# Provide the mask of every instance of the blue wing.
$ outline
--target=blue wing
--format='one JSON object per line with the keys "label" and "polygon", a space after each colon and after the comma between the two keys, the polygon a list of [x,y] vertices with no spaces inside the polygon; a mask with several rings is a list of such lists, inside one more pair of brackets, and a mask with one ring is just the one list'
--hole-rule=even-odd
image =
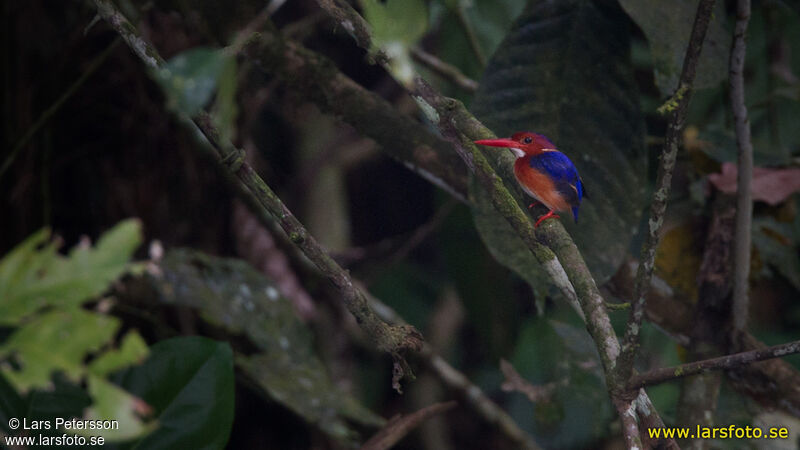
{"label": "blue wing", "polygon": [[569,158],[564,154],[558,151],[547,151],[530,158],[530,167],[538,171],[546,173],[553,181],[558,192],[563,195],[567,202],[572,208],[573,215],[576,222],[578,217],[578,208],[585,194],[583,184],[575,166]]}

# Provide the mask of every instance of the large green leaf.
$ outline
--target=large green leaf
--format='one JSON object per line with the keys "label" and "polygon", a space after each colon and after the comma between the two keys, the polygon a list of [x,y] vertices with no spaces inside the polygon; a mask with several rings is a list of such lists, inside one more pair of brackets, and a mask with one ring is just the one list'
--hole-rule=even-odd
{"label": "large green leaf", "polygon": [[366,425],[381,425],[383,420],[362,406],[351,396],[338,390],[328,376],[326,368],[314,353],[311,334],[295,315],[291,302],[281,296],[275,285],[243,261],[218,258],[186,250],[169,251],[160,265],[162,275],[152,283],[162,301],[197,308],[207,321],[225,329],[232,334],[244,334],[261,352],[251,356],[237,357],[236,362],[250,378],[270,396],[333,437],[346,440],[354,435],[343,419],[350,419]]}
{"label": "large green leaf", "polygon": [[85,373],[84,359],[88,353],[98,350],[111,339],[119,326],[119,321],[115,318],[92,313],[75,308],[64,310],[57,310],[38,316],[15,331],[0,347],[0,358],[4,358],[13,353],[20,366],[20,370],[14,370],[7,366],[2,368],[3,373],[18,389],[25,391],[34,387],[49,387],[51,374],[57,370],[63,372],[71,381],[78,381]]}
{"label": "large green leaf", "polygon": [[[119,327],[119,319],[82,309],[80,304],[101,294],[113,280],[133,266],[127,262],[141,241],[140,224],[136,219],[122,222],[101,236],[94,248],[82,243],[72,249],[67,258],[57,253],[58,242],[48,243],[49,230],[41,230],[14,249],[0,261],[0,324],[14,326],[0,347],[0,360],[11,361],[0,368],[4,375],[0,387],[5,392],[0,397],[19,397],[15,391],[25,392],[34,389],[27,395],[25,412],[15,417],[51,419],[55,417],[81,416],[85,407],[90,406],[87,417],[114,418],[124,423],[126,438],[144,431],[141,420],[132,413],[138,401],[101,378],[110,371],[129,365],[143,358],[148,348],[136,331],[127,333],[120,350],[110,350],[93,361],[89,370],[86,360],[111,342]],[[0,414],[11,415],[13,409],[5,402],[0,404]],[[92,399],[79,385],[88,376]],[[47,435],[54,435],[62,431],[53,429]]]}
{"label": "large green leaf", "polygon": [[157,427],[157,422],[152,422],[145,424],[137,414],[142,409],[140,399],[132,395],[104,378],[92,375],[87,378],[88,389],[93,401],[92,405],[85,411],[84,418],[88,420],[117,420],[118,428],[95,430],[89,429],[76,432],[88,436],[103,436],[107,442],[126,441],[137,438],[151,431]]}
{"label": "large green leaf", "polygon": [[139,441],[134,448],[143,449],[171,449],[180,448],[204,450],[221,449],[227,443],[233,421],[234,393],[233,355],[230,345],[202,337],[181,337],[163,341],[151,347],[150,356],[142,365],[129,368],[117,374],[114,378],[117,383],[128,391],[141,398],[153,407],[159,425],[156,430]]}
{"label": "large green leaf", "polygon": [[13,325],[46,305],[61,307],[72,307],[99,295],[116,279],[132,267],[128,262],[134,251],[141,243],[141,226],[138,220],[130,219],[120,223],[103,235],[94,247],[80,244],[71,250],[68,257],[59,256],[56,243],[45,244],[50,231],[44,230],[36,233],[10,252],[0,263],[0,325]]}
{"label": "large green leaf", "polygon": [[531,384],[544,387],[551,393],[533,404],[522,394],[513,394],[509,407],[511,413],[519,424],[536,436],[538,442],[546,448],[583,448],[608,434],[608,424],[614,419],[606,390],[599,357],[586,331],[561,322],[542,319],[532,319],[524,326],[511,360],[517,371]]}
{"label": "large green leaf", "polygon": [[[575,226],[567,213],[561,220],[575,240],[598,283],[606,281],[621,264],[638,225],[645,198],[646,157],[644,143],[644,126],[630,64],[628,31],[624,14],[615,3],[607,1],[571,0],[559,2],[532,1],[491,60],[473,104],[474,113],[499,136],[508,136],[517,131],[526,130],[545,134],[574,161],[583,179],[588,195],[581,207],[580,223]],[[471,192],[476,204],[474,213],[481,236],[500,262],[510,267],[532,283],[541,278],[539,265],[509,226],[490,206],[484,190],[472,187]],[[513,156],[507,151],[486,148],[485,153],[509,186],[515,188],[520,204],[526,207],[530,201],[519,189],[512,173]],[[544,214],[543,208],[537,208],[531,214]]]}
{"label": "large green leaf", "polygon": [[[618,0],[624,9],[642,30],[647,37],[651,52],[656,83],[663,95],[671,95],[676,89],[682,68],[683,62],[699,0]],[[724,25],[726,18],[723,2],[716,2],[715,8],[703,46],[698,65],[694,88],[713,87],[728,77],[728,61],[732,34],[726,30]]]}
{"label": "large green leaf", "polygon": [[[466,19],[474,30],[483,53],[488,56],[493,53],[511,28],[514,20],[524,8],[526,0],[438,0],[431,3],[431,22],[438,25],[437,39],[431,42],[433,52],[444,61],[456,66],[465,74],[476,79],[484,69],[470,46],[468,38],[457,12],[457,8],[463,10]],[[446,90],[451,87],[443,83],[442,88]]]}

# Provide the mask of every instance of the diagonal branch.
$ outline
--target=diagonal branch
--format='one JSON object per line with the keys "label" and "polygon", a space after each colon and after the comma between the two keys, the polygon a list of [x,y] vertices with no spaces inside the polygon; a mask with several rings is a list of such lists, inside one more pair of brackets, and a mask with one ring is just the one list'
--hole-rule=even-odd
{"label": "diagonal branch", "polygon": [[671,367],[652,370],[645,373],[632,376],[628,384],[629,389],[637,389],[692,375],[708,372],[714,370],[728,370],[756,362],[785,356],[793,354],[800,353],[800,340],[769,347],[748,351]]}
{"label": "diagonal branch", "polygon": [[[219,164],[238,179],[255,198],[262,209],[267,211],[275,221],[279,223],[290,239],[317,268],[338,290],[346,306],[379,349],[391,353],[401,368],[405,369],[407,365],[401,355],[405,350],[420,350],[423,342],[421,335],[411,326],[391,326],[380,319],[370,307],[365,294],[355,286],[348,273],[333,260],[269,187],[243,158],[243,152],[230,142],[222,139],[208,113],[202,112],[190,119],[213,147],[217,155]],[[133,51],[151,71],[157,69],[165,62],[155,49],[141,37],[136,29],[109,0],[94,0],[101,17],[114,28]]]}
{"label": "diagonal branch", "polygon": [[387,154],[427,180],[447,191],[460,200],[465,201],[467,190],[467,174],[460,162],[459,158],[450,151],[450,146],[416,120],[400,113],[388,102],[378,95],[366,89],[341,72],[330,59],[280,35],[271,23],[267,23],[264,31],[245,48],[245,53],[260,70],[276,77],[303,98],[314,103],[325,112],[333,114],[352,126],[361,134],[376,141]]}
{"label": "diagonal branch", "polygon": [[660,238],[660,233],[671,189],[671,182],[677,154],[679,142],[690,100],[699,57],[711,17],[714,0],[700,0],[685,56],[681,75],[674,99],[669,102],[671,111],[662,152],[647,232],[642,248],[639,267],[635,282],[635,292],[618,362],[616,374],[621,384],[631,376],[637,349],[639,345],[639,333],[644,312],[645,302],[653,272],[655,255]]}
{"label": "diagonal branch", "polygon": [[[518,426],[512,417],[489,398],[480,387],[472,383],[466,376],[451,365],[426,342],[419,353],[420,357],[448,388],[457,392],[462,396],[465,403],[488,422],[495,426],[519,448],[529,450],[536,450],[540,449],[532,437]],[[376,298],[370,297],[371,305],[382,319],[391,324],[404,324],[405,322],[393,309]]]}
{"label": "diagonal branch", "polygon": [[433,416],[444,412],[455,407],[457,403],[453,401],[443,403],[437,403],[429,406],[410,414],[404,416],[398,415],[391,418],[384,427],[363,444],[360,450],[385,450],[391,448],[415,428],[422,424],[425,420]]}
{"label": "diagonal branch", "polygon": [[[454,147],[489,195],[493,205],[518,233],[534,256],[550,276],[551,281],[570,299],[577,297],[590,334],[597,346],[606,375],[607,388],[623,424],[626,445],[630,448],[641,448],[635,405],[631,402],[638,396],[636,391],[629,399],[623,385],[615,384],[616,379],[612,376],[619,349],[619,345],[597,286],[572,240],[560,224],[554,221],[543,226],[539,237],[529,218],[522,210],[486,158],[471,141],[494,137],[492,133],[473,117],[460,102],[442,96],[422,79],[417,79],[415,91],[412,95],[430,121],[438,127],[443,135]],[[540,239],[548,245],[543,245]]]}
{"label": "diagonal branch", "polygon": [[[450,141],[459,155],[489,193],[494,206],[519,234],[537,260],[544,268],[556,286],[573,305],[577,304],[576,295],[564,271],[554,253],[537,240],[536,233],[528,217],[504,185],[502,180],[495,172],[485,157],[471,141],[473,136],[465,137],[456,124],[458,115],[471,117],[461,102],[442,96],[423,80],[418,78],[413,96],[429,120],[437,126],[446,140]],[[491,132],[475,121],[483,129],[482,137],[493,136]]]}

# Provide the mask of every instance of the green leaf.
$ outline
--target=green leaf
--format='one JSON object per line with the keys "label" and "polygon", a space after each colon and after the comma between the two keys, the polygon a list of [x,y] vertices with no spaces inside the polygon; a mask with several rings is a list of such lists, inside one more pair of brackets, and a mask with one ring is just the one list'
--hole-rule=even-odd
{"label": "green leaf", "polygon": [[89,366],[89,370],[93,375],[101,377],[123,368],[140,362],[146,358],[149,351],[146,343],[139,333],[134,330],[128,332],[122,340],[120,348],[115,350],[109,350],[93,360]]}
{"label": "green leaf", "polygon": [[108,288],[109,284],[131,268],[128,261],[142,239],[140,222],[134,218],[120,223],[100,237],[97,245],[93,248],[83,245],[76,246],[66,258],[57,254],[55,242],[36,249],[44,243],[49,233],[46,229],[38,232],[9,253],[0,263],[0,325],[13,325],[46,305],[73,307],[99,295]]}
{"label": "green leaf", "polygon": [[[466,19],[473,28],[484,54],[491,55],[496,49],[511,28],[512,24],[524,8],[526,0],[438,0],[443,3],[432,2],[432,23],[441,22],[437,31],[437,38],[433,43],[436,55],[443,60],[458,67],[466,74],[471,77],[479,77],[483,68],[470,46],[469,41],[455,9],[460,7],[465,11]],[[434,15],[437,9],[443,10],[439,21]]]}
{"label": "green leaf", "polygon": [[92,405],[85,413],[84,418],[88,420],[117,420],[119,425],[118,429],[98,430],[89,429],[85,430],[76,430],[75,433],[87,436],[102,436],[109,442],[129,440],[137,438],[155,429],[157,425],[156,421],[146,425],[136,413],[141,409],[142,401],[124,390],[103,378],[91,375],[88,379],[88,389],[93,401]]}
{"label": "green leaf", "polygon": [[46,265],[48,259],[52,258],[55,254],[55,245],[52,244],[46,248],[36,250],[50,238],[50,230],[47,228],[43,228],[32,235],[8,253],[0,262],[0,298],[4,298],[8,297],[13,286],[33,278],[42,266]]}
{"label": "green leaf", "polygon": [[[575,225],[567,213],[560,220],[575,240],[597,282],[602,285],[616,271],[627,253],[632,237],[636,232],[645,202],[646,169],[645,132],[631,67],[628,31],[619,24],[625,20],[623,12],[613,4],[583,0],[557,2],[532,1],[491,60],[475,98],[473,109],[478,118],[500,136],[510,136],[513,132],[525,130],[545,134],[576,164],[588,192],[580,210],[580,223]],[[521,240],[511,231],[500,232],[511,227],[489,205],[485,190],[472,187],[471,192],[476,204],[474,213],[482,238],[495,255],[501,255],[501,261],[529,281],[540,279],[538,264]],[[527,209],[531,199],[522,193],[513,175],[513,157],[507,150],[485,149],[485,153],[510,188],[515,189],[520,206]],[[546,212],[540,207],[530,211],[536,216]]]}
{"label": "green leaf", "polygon": [[115,318],[92,313],[75,308],[64,310],[57,310],[36,317],[19,328],[0,347],[0,358],[9,357],[13,352],[21,368],[17,371],[5,366],[0,369],[13,385],[22,392],[35,387],[49,387],[51,374],[58,369],[69,379],[77,382],[85,372],[83,361],[87,354],[98,350],[111,339],[119,326],[119,321]]}
{"label": "green leaf", "polygon": [[424,34],[427,28],[428,13],[425,3],[421,0],[360,0],[364,16],[372,28],[373,46],[385,52],[390,59],[390,69],[394,77],[399,81],[405,84],[409,84],[413,81],[414,71],[410,56],[410,49]]}
{"label": "green leaf", "polygon": [[136,444],[134,448],[153,449],[191,448],[201,450],[222,449],[227,443],[233,419],[234,391],[233,356],[230,345],[201,337],[181,337],[163,341],[151,347],[150,356],[142,365],[130,368],[116,375],[114,379],[121,386],[153,407],[158,418],[159,427]]}
{"label": "green leaf", "polygon": [[427,9],[423,0],[388,0],[384,1],[374,0],[360,0],[364,16],[372,28],[374,44],[382,47],[397,42],[407,46],[414,44],[424,35],[427,25]]}
{"label": "green leaf", "polygon": [[[647,37],[652,55],[656,84],[664,96],[672,95],[677,87],[699,0],[620,0],[620,4],[641,29]],[[716,2],[698,64],[696,78],[693,85],[695,89],[715,86],[727,78],[731,36],[724,26],[726,17],[723,2]]]}
{"label": "green leaf", "polygon": [[561,322],[536,319],[530,321],[524,326],[511,360],[513,365],[523,378],[534,385],[545,385],[553,389],[551,395],[532,405],[528,398],[521,394],[513,394],[509,408],[510,412],[519,424],[528,429],[545,448],[583,448],[607,434],[610,421],[614,418],[605,388],[600,359],[590,338],[586,331]]}
{"label": "green leaf", "polygon": [[267,394],[328,434],[341,440],[347,440],[354,435],[343,419],[350,419],[366,425],[381,425],[383,420],[359,404],[349,395],[337,389],[328,376],[326,368],[314,353],[311,334],[295,314],[291,302],[280,295],[275,285],[243,261],[218,258],[186,250],[173,250],[166,254],[160,265],[162,275],[151,282],[162,302],[187,306],[199,309],[204,319],[234,335],[245,335],[261,352],[249,357],[237,357],[236,364]]}
{"label": "green leaf", "polygon": [[168,106],[190,116],[194,115],[210,101],[217,87],[217,83],[229,56],[222,50],[203,47],[197,47],[178,54],[172,58],[161,68],[156,72],[156,79],[165,91],[168,101]]}
{"label": "green leaf", "polygon": [[[470,193],[474,202],[473,216],[475,225],[492,256],[499,262],[505,266],[512,269],[530,285],[534,292],[536,299],[543,299],[546,295],[557,296],[561,295],[557,289],[547,287],[553,287],[549,281],[549,276],[544,272],[520,238],[518,234],[502,217],[498,217],[489,197],[473,177],[470,184]],[[505,174],[504,178],[513,177],[513,175]]]}

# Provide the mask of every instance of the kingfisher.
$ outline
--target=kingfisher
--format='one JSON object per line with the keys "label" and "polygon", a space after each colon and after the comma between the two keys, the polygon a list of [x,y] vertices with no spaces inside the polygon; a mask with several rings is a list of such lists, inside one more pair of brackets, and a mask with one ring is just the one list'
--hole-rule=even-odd
{"label": "kingfisher", "polygon": [[534,226],[536,229],[545,219],[558,218],[557,211],[571,211],[577,224],[579,206],[585,194],[583,183],[574,164],[565,154],[556,149],[555,145],[544,135],[530,132],[517,132],[509,138],[474,141],[480,145],[508,148],[517,158],[514,164],[515,178],[526,193],[538,201],[530,204],[530,208],[541,202],[549,209],[548,213],[539,217]]}

